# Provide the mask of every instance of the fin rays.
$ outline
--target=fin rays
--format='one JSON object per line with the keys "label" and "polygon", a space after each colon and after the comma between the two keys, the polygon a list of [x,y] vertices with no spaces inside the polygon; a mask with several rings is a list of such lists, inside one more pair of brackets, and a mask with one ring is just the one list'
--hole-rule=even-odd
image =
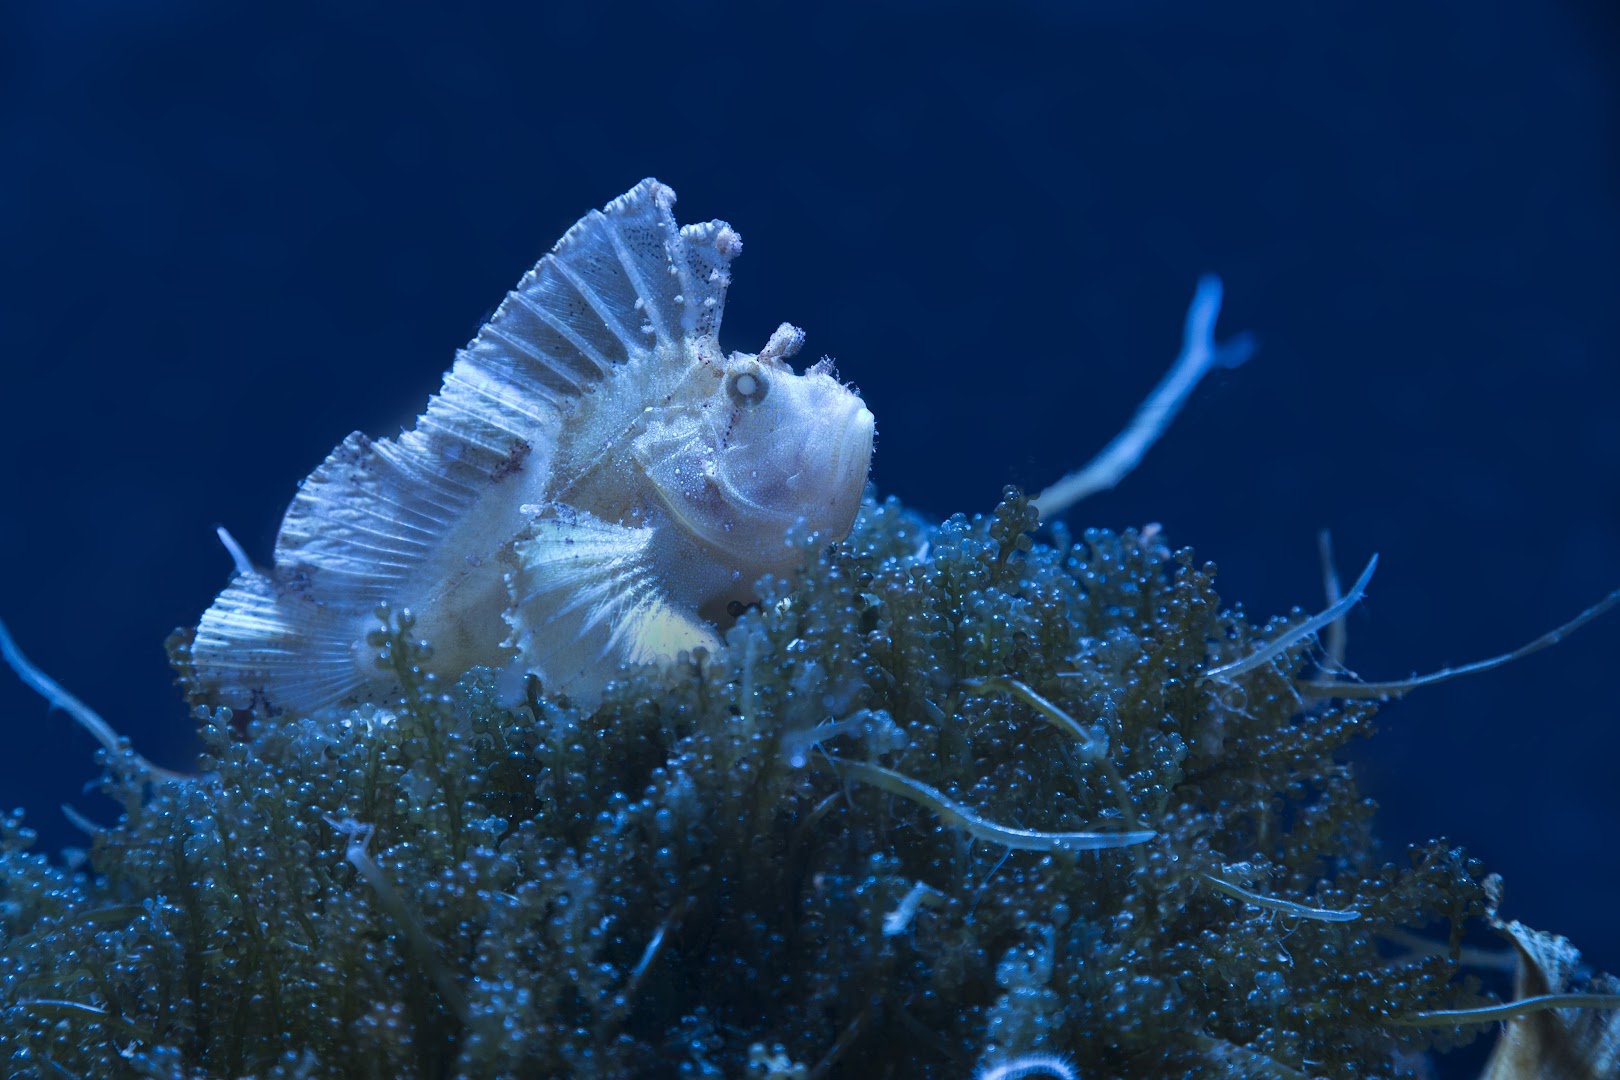
{"label": "fin rays", "polygon": [[238,575],[204,616],[189,649],[196,678],[207,686],[216,702],[238,710],[297,711],[316,708],[353,692],[357,681],[352,636],[342,621],[311,603],[280,595],[268,578],[256,573]]}
{"label": "fin rays", "polygon": [[[237,704],[267,697],[279,707],[311,708],[350,696],[370,678],[355,665],[356,649],[375,605],[437,594],[446,567],[474,566],[511,548],[520,504],[554,499],[553,455],[576,400],[596,391],[630,361],[666,366],[688,363],[694,341],[712,342],[723,308],[730,262],[742,245],[722,221],[680,228],[673,215],[674,192],[650,178],[578,222],[519,282],[457,359],[414,427],[389,440],[352,434],[302,483],[284,518],[269,574],[239,574],[201,621],[194,650],[198,697]],[[677,640],[713,640],[706,627],[663,605],[646,563],[627,564],[622,536],[614,540],[618,554],[586,572],[532,576],[532,600],[590,636],[595,657],[638,654],[627,642],[650,629]],[[564,641],[549,650],[542,670],[579,666],[587,654]],[[503,613],[493,609],[476,617],[491,621],[498,640]],[[555,593],[565,582],[580,589],[565,601]]]}
{"label": "fin rays", "polygon": [[618,661],[641,662],[699,646],[718,648],[718,638],[704,622],[672,605],[657,581],[651,559],[652,529],[619,526],[563,506],[558,516],[536,519],[513,547],[511,558],[515,568],[507,577],[513,603],[505,617],[513,632],[505,644],[517,650],[523,669],[540,675],[549,689],[567,688],[577,692],[601,687]]}

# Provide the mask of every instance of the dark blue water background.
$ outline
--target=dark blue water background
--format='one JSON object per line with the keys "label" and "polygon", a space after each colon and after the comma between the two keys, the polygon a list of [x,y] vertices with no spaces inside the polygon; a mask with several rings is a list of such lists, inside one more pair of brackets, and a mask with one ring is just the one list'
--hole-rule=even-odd
{"label": "dark blue water background", "polygon": [[[1380,573],[1350,625],[1350,663],[1369,677],[1394,677],[1500,652],[1560,622],[1620,583],[1620,73],[1614,15],[1596,1],[1046,2],[807,5],[492,5],[473,10],[343,0],[267,5],[49,1],[0,8],[0,610],[34,658],[165,763],[185,765],[191,732],[160,643],[205,608],[231,569],[211,530],[223,522],[262,560],[295,484],[351,429],[389,435],[413,418],[481,317],[577,216],[652,173],[678,188],[682,221],[728,217],[746,238],[723,334],[730,347],[756,349],[783,318],[807,328],[811,352],[833,354],[879,418],[876,484],[935,514],[989,509],[1006,481],[1040,488],[1116,433],[1171,358],[1195,277],[1216,270],[1228,283],[1223,329],[1253,329],[1263,349],[1247,368],[1214,377],[1135,476],[1069,515],[1076,526],[1157,523],[1219,565],[1224,593],[1257,615],[1322,604],[1315,532],[1331,527],[1347,573],[1379,551]],[[1510,669],[1422,692],[1387,712],[1382,733],[1358,754],[1390,847],[1447,835],[1507,876],[1508,914],[1572,936],[1598,964],[1620,969],[1620,702],[1615,681],[1620,615]],[[8,678],[0,678],[0,804],[26,806],[52,847],[75,840],[56,805],[112,813],[80,786],[93,776],[91,741]]]}

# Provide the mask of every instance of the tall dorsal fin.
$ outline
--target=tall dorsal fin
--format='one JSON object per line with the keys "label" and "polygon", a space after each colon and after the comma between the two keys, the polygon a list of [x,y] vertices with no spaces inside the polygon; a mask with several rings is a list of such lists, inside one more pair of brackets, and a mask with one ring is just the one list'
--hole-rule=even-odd
{"label": "tall dorsal fin", "polygon": [[[455,584],[465,605],[506,600],[495,555],[527,521],[518,506],[546,497],[557,443],[577,400],[589,393],[647,392],[640,379],[682,369],[700,349],[714,352],[731,262],[742,242],[723,221],[679,228],[673,215],[674,191],[650,178],[580,221],[526,274],[456,360],[416,425],[392,440],[350,435],[301,485],[283,520],[270,573],[241,575],[204,616],[191,650],[195,692],[205,699],[262,702],[302,709],[373,692],[376,677],[362,645],[379,602],[437,604],[439,591]],[[485,619],[492,649],[505,630],[497,607]],[[630,375],[637,385],[615,385],[614,373]]]}
{"label": "tall dorsal fin", "polygon": [[304,482],[286,514],[276,551],[278,579],[289,573],[321,580],[324,602],[371,607],[435,555],[436,543],[461,524],[486,491],[522,472],[528,499],[538,499],[550,472],[552,457],[569,405],[629,360],[685,365],[692,342],[711,342],[718,329],[732,259],[742,243],[723,221],[679,228],[673,216],[674,191],[649,178],[599,211],[588,213],[528,272],[458,358],[422,417],[395,441],[351,436]]}

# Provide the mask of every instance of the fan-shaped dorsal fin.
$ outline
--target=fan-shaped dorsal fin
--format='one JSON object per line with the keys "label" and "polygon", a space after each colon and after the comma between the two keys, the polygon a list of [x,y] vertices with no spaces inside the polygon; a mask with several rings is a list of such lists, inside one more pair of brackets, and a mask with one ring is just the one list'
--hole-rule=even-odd
{"label": "fan-shaped dorsal fin", "polygon": [[657,364],[688,364],[692,342],[712,342],[717,333],[729,279],[728,263],[741,250],[741,240],[723,221],[679,228],[673,215],[674,191],[649,178],[599,211],[588,213],[528,272],[458,358],[416,426],[393,441],[351,436],[303,483],[285,517],[275,553],[278,580],[301,574],[320,579],[324,602],[370,609],[437,553],[438,543],[467,521],[487,492],[521,471],[532,499],[549,476],[554,449],[572,401],[604,384],[608,393],[631,391],[603,383],[620,365],[632,360]]}
{"label": "fan-shaped dorsal fin", "polygon": [[[460,634],[466,654],[497,659],[505,629],[497,613],[508,599],[498,555],[529,519],[519,507],[545,498],[552,485],[555,447],[586,394],[642,394],[704,352],[714,352],[732,260],[742,243],[722,221],[680,228],[673,217],[674,192],[651,178],[580,221],[527,273],[457,359],[417,424],[394,439],[346,438],[301,485],[283,520],[270,573],[243,573],[204,616],[190,651],[194,695],[243,707],[311,708],[343,699],[367,700],[384,690],[364,645],[377,605],[422,606]],[[620,617],[621,626],[663,626],[658,619]],[[655,608],[644,589],[637,614]]]}

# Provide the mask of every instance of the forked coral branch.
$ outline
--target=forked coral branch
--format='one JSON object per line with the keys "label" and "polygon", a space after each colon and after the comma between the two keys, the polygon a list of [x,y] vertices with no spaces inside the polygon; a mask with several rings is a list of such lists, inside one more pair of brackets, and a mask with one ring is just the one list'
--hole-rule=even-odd
{"label": "forked coral branch", "polygon": [[1244,333],[1218,344],[1213,333],[1220,310],[1223,288],[1218,275],[1201,276],[1185,319],[1182,349],[1173,365],[1136,412],[1128,426],[1084,466],[1051,484],[1032,500],[1042,520],[1049,519],[1095,493],[1113,488],[1137,466],[1147,451],[1161,437],[1203,377],[1216,368],[1234,368],[1249,359],[1257,345],[1252,335]]}

